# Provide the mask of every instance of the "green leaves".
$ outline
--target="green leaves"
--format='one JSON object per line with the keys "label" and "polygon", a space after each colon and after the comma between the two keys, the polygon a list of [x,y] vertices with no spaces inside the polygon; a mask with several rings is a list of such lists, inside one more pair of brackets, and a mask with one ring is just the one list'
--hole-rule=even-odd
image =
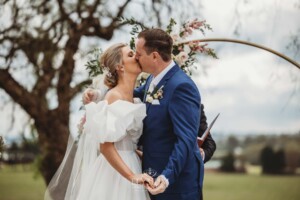
{"label": "green leaves", "polygon": [[146,29],[148,29],[144,24],[134,19],[133,17],[129,19],[129,18],[120,17],[119,20],[120,23],[123,24],[127,24],[132,25],[132,29],[131,29],[130,33],[132,36],[130,41],[130,45],[129,43],[131,49],[134,50],[135,50],[135,39],[140,32]]}
{"label": "green leaves", "polygon": [[[191,68],[197,60],[196,56],[199,54],[205,54],[217,59],[218,58],[213,48],[206,48],[207,44],[202,44],[201,39],[197,40],[192,40],[184,42],[195,30],[200,31],[204,36],[206,30],[212,30],[209,24],[207,24],[205,20],[201,21],[197,19],[191,20],[193,21],[188,21],[180,26],[180,29],[178,33],[174,33],[174,27],[177,23],[172,17],[167,25],[166,32],[172,36],[173,42],[173,46],[172,55],[173,59],[177,62],[183,71],[189,75],[191,75]],[[135,40],[138,34],[142,31],[148,28],[142,23],[133,18],[127,18],[121,17],[117,20],[122,24],[127,24],[131,25],[131,29],[130,33],[131,37],[129,44],[131,49],[135,51]],[[102,52],[101,49],[95,49],[89,53],[91,58],[85,65],[90,77],[95,77],[100,74],[103,74],[103,70],[100,66],[99,60]],[[143,83],[146,79],[140,78],[139,80],[139,84]]]}
{"label": "green leaves", "polygon": [[216,56],[215,50],[211,48],[207,48],[207,52],[206,50],[207,55],[214,57],[212,58],[218,59],[217,54]]}
{"label": "green leaves", "polygon": [[101,74],[103,74],[103,70],[100,65],[100,62],[99,62],[102,52],[102,50],[97,48],[88,53],[91,59],[87,61],[86,65],[85,63],[86,71],[87,69],[90,77],[95,77]]}
{"label": "green leaves", "polygon": [[166,31],[169,35],[173,30],[174,25],[176,25],[177,24],[175,20],[172,18],[171,18],[168,26],[167,27]]}

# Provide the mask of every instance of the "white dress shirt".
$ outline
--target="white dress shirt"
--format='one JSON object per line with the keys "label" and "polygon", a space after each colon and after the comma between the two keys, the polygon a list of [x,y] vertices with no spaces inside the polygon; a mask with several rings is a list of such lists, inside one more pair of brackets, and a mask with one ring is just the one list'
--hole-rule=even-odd
{"label": "white dress shirt", "polygon": [[152,92],[154,89],[159,83],[168,72],[170,69],[171,71],[171,68],[175,66],[175,62],[172,60],[168,66],[155,77],[154,76],[150,84],[149,89],[149,90],[147,91]]}

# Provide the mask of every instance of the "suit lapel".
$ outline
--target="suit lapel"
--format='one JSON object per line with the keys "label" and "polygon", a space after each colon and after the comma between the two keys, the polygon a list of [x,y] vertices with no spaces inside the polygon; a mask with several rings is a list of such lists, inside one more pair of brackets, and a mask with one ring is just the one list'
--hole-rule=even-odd
{"label": "suit lapel", "polygon": [[[179,67],[176,63],[167,73],[158,84],[155,88],[158,89],[163,86],[164,86],[164,89],[169,79],[179,70],[181,69]],[[152,104],[147,102],[146,103],[147,113]],[[152,76],[150,81],[148,81],[147,86],[148,86],[146,91],[145,93],[147,96],[147,92],[151,81],[153,77]],[[144,103],[146,100],[145,98]]]}

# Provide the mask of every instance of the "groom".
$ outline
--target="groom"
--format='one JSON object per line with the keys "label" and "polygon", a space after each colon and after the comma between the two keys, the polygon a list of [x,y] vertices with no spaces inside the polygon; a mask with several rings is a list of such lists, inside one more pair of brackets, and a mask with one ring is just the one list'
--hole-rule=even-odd
{"label": "groom", "polygon": [[155,170],[159,175],[155,182],[155,187],[152,188],[148,186],[148,190],[151,194],[151,200],[197,200],[202,199],[202,187],[204,171],[204,165],[196,141],[199,125],[200,113],[199,113],[201,101],[199,91],[194,83],[179,67],[172,59],[171,55],[172,47],[172,39],[167,33],[160,29],[149,29],[139,33],[136,45],[136,59],[140,64],[144,72],[151,74],[144,85],[135,90],[135,96],[143,99],[146,104],[147,110],[147,116],[144,120],[144,128],[140,143],[143,147],[143,158],[142,163],[144,171],[151,169]]}

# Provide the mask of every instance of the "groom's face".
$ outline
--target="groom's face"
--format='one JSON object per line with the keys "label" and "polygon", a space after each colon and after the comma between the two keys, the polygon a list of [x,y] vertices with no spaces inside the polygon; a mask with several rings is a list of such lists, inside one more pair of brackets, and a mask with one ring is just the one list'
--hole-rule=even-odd
{"label": "groom's face", "polygon": [[153,71],[154,64],[153,61],[153,57],[152,53],[149,54],[148,55],[144,46],[145,42],[144,38],[138,38],[136,44],[136,59],[140,64],[142,68],[142,71],[148,73],[152,73]]}

